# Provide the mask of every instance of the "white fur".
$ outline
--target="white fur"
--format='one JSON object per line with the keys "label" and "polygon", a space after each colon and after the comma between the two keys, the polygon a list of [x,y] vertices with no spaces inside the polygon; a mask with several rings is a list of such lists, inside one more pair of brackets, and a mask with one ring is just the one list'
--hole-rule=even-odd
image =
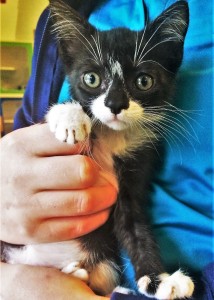
{"label": "white fur", "polygon": [[31,245],[27,245],[21,248],[14,248],[7,251],[7,259],[9,263],[14,264],[22,264],[42,266],[54,267],[58,269],[62,269],[69,265],[72,262],[80,261],[84,259],[86,254],[82,250],[80,244],[77,240],[68,241],[56,243],[48,243]]}
{"label": "white fur", "polygon": [[114,293],[115,292],[127,295],[136,295],[136,292],[135,291],[128,288],[122,287],[123,286],[118,286],[114,289]]}
{"label": "white fur", "polygon": [[143,115],[144,110],[143,109],[138,103],[130,99],[129,105],[129,109],[123,109],[120,113],[115,116],[111,111],[105,104],[105,100],[107,95],[106,93],[98,97],[93,101],[91,109],[95,117],[108,127],[118,131],[126,129],[140,121]]}
{"label": "white fur", "polygon": [[61,141],[65,141],[70,144],[74,144],[74,143],[82,141],[90,134],[91,128],[91,121],[89,117],[84,113],[82,108],[79,103],[73,102],[72,103],[68,102],[69,103],[55,105],[51,108],[46,116],[46,120],[48,123],[51,131],[55,133],[56,138]]}
{"label": "white fur", "polygon": [[78,278],[86,282],[90,281],[89,280],[89,274],[87,270],[82,268],[80,262],[76,261],[70,263],[60,271],[67,274],[72,274],[73,276]]}
{"label": "white fur", "polygon": [[159,277],[161,281],[161,282],[158,287],[157,291],[155,295],[151,295],[146,292],[147,287],[151,280],[148,276],[145,276],[139,279],[138,284],[139,292],[148,296],[149,297],[154,297],[160,300],[173,300],[179,298],[187,298],[192,296],[194,289],[194,284],[191,279],[191,278],[185,275],[179,270],[177,271],[171,275],[165,273],[160,275]]}
{"label": "white fur", "polygon": [[116,60],[115,60],[110,56],[108,59],[111,72],[111,76],[113,77],[117,74],[119,78],[123,80],[124,82],[124,79],[122,67],[120,63]]}

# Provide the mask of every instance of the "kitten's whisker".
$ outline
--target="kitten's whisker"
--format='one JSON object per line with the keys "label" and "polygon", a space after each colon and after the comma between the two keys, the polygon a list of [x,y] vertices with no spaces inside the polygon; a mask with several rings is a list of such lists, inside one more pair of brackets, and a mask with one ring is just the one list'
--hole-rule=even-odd
{"label": "kitten's whisker", "polygon": [[[162,118],[160,119],[160,121],[165,122],[173,125],[178,128],[178,129],[175,128],[174,127],[172,127],[173,130],[177,130],[177,132],[181,134],[182,131],[185,134],[185,138],[187,139],[188,138],[188,136],[191,137],[194,140],[198,142],[200,142],[198,141],[198,138],[194,130],[191,127],[193,134],[190,133],[190,131],[187,130],[181,121],[179,121],[178,119],[170,115],[166,115],[166,114],[162,115]],[[151,118],[154,118],[154,116],[156,116],[156,113],[149,112],[149,115],[151,115]],[[181,131],[178,130],[179,128]]]}
{"label": "kitten's whisker", "polygon": [[98,57],[95,50],[90,42],[72,22],[67,20],[63,17],[61,16],[64,20],[60,22],[58,22],[58,26],[53,29],[53,32],[58,32],[58,37],[61,38],[66,39],[67,37],[69,38],[72,36],[76,37],[79,40],[86,46],[80,38],[76,35],[69,31],[65,31],[67,33],[63,34],[62,35],[63,30],[66,30],[65,29],[65,27],[70,28],[71,25],[75,30],[88,44],[88,45],[91,49],[90,51],[88,47],[86,47],[96,60],[98,61]]}
{"label": "kitten's whisker", "polygon": [[103,62],[103,60],[101,52],[101,48],[99,43],[99,39],[98,32],[97,30],[97,41],[96,38],[92,35],[91,34],[92,39],[93,39],[97,49],[97,51],[99,58],[100,62]]}
{"label": "kitten's whisker", "polygon": [[[179,15],[176,11],[172,14],[169,14],[161,23],[156,29],[149,39],[148,40],[144,46],[138,59],[138,62],[142,60],[145,56],[144,52],[146,49],[146,48],[150,42],[154,37],[159,30],[164,24],[165,23],[170,19],[171,23],[173,19],[174,18]],[[164,31],[166,35],[171,35],[174,39],[174,41],[181,41],[183,40],[183,36],[179,34],[179,29],[177,32],[172,26],[171,30]],[[173,26],[176,27],[177,27],[177,24],[178,20],[176,19],[177,20],[173,22]],[[180,17],[179,19],[179,23],[183,22],[182,21]],[[184,26],[187,23],[183,23]],[[149,51],[145,52],[148,53],[148,52]]]}
{"label": "kitten's whisker", "polygon": [[[157,107],[151,107],[150,109],[146,109],[147,112],[153,113],[160,113],[161,111],[169,113],[165,114],[165,119],[167,115],[169,120],[172,119],[174,120],[182,126],[183,126],[183,122],[182,122],[177,118],[172,116],[172,112],[173,113],[177,115],[184,120],[191,130],[192,132],[192,134],[189,133],[191,132],[188,132],[189,134],[195,141],[200,142],[196,133],[191,123],[192,122],[196,123],[198,126],[202,127],[196,120],[189,116],[188,115],[187,113],[196,113],[195,111],[191,111],[185,110],[180,109],[172,105],[168,104],[167,106]],[[172,106],[172,108],[169,108],[169,106]],[[155,112],[154,111],[155,109]]]}
{"label": "kitten's whisker", "polygon": [[[140,127],[143,131],[149,140],[151,145],[152,145],[156,152],[158,156],[160,156],[156,146],[155,147],[155,143],[152,140],[152,138],[157,141],[158,141],[158,139],[154,132],[150,129],[148,128],[144,122],[140,121],[138,121],[138,126],[140,126]],[[150,134],[153,136],[148,135]],[[149,129],[149,133],[148,131]]]}
{"label": "kitten's whisker", "polygon": [[142,50],[138,59],[139,62],[141,59],[142,54],[143,56],[144,51],[149,43],[153,38],[158,31],[161,27],[167,20],[167,18],[164,20],[163,21],[157,28],[148,40],[144,46]]}
{"label": "kitten's whisker", "polygon": [[138,47],[138,30],[137,33],[137,39],[135,45],[134,61],[134,65],[136,65],[137,57],[139,52],[144,39],[145,34],[147,27],[148,23],[149,23],[148,19],[148,15],[147,13],[147,17],[144,30],[143,31],[142,36]]}
{"label": "kitten's whisker", "polygon": [[175,38],[171,37],[172,38],[168,38],[162,41],[157,43],[148,50],[142,55],[138,61],[137,66],[139,66],[139,65],[145,56],[151,51],[158,46],[164,43],[175,41],[177,41]]}
{"label": "kitten's whisker", "polygon": [[97,41],[100,55],[101,62],[103,62],[102,50],[100,42],[100,37],[98,29],[97,32]]}
{"label": "kitten's whisker", "polygon": [[139,62],[138,62],[137,66],[141,65],[139,64],[148,63],[153,63],[158,65],[166,71],[172,74],[173,74],[175,73],[167,69],[161,64],[156,61],[152,60],[144,60]]}
{"label": "kitten's whisker", "polygon": [[[197,126],[201,127],[202,128],[204,127],[202,126],[201,125],[201,124],[197,122],[194,118],[190,117],[187,113],[190,113],[199,115],[201,114],[198,114],[198,111],[190,110],[184,110],[180,109],[169,103],[165,101],[168,105],[168,106],[172,107],[172,110],[171,111],[177,114],[185,120],[191,128],[194,133],[194,130],[190,122],[191,121],[197,124]],[[196,136],[197,138],[197,135]]]}
{"label": "kitten's whisker", "polygon": [[138,32],[137,30],[136,36],[135,49],[133,63],[134,61],[134,66],[136,64],[137,50],[138,52],[137,48],[138,50]]}
{"label": "kitten's whisker", "polygon": [[[159,125],[162,130],[166,132],[172,136],[173,135],[179,142],[183,147],[184,145],[184,143],[183,143],[181,138],[179,138],[179,136],[181,137],[190,144],[194,152],[196,153],[196,150],[194,144],[191,139],[189,139],[188,135],[192,138],[193,138],[192,136],[186,129],[185,132],[183,128],[182,129],[182,130],[177,129],[175,127],[171,126],[165,122],[167,120],[163,120],[162,124],[160,121]],[[183,129],[184,133],[182,133],[182,131]],[[177,146],[177,143],[176,144]]]}
{"label": "kitten's whisker", "polygon": [[[182,157],[180,148],[178,142],[182,145],[183,145],[182,141],[179,139],[177,135],[172,132],[168,129],[164,127],[160,124],[156,124],[156,122],[153,126],[154,130],[158,132],[159,136],[161,136],[166,143],[168,144],[169,148],[173,153],[174,151],[174,150],[171,144],[175,145],[179,153],[181,163],[182,161]],[[177,152],[176,150],[176,154],[177,156]]]}

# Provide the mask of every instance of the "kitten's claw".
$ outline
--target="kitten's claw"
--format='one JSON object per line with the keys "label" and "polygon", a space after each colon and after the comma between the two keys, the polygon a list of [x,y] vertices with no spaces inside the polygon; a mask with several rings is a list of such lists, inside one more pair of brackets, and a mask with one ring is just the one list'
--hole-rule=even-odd
{"label": "kitten's claw", "polygon": [[194,289],[194,285],[190,277],[189,277],[185,275],[179,270],[171,275],[165,273],[158,276],[158,278],[157,278],[160,282],[156,289],[156,293],[152,294],[148,292],[149,288],[149,284],[151,283],[151,280],[149,276],[144,276],[138,280],[138,286],[139,292],[148,296],[149,297],[154,297],[160,300],[173,300],[179,298],[188,298],[192,296]]}
{"label": "kitten's claw", "polygon": [[70,103],[68,103],[55,105],[51,108],[46,116],[46,121],[48,122],[50,130],[55,133],[55,137],[59,140],[63,142],[67,142],[69,144],[74,144],[85,140],[89,135],[91,131],[91,121],[89,117],[85,114],[82,108],[79,103],[74,102]]}

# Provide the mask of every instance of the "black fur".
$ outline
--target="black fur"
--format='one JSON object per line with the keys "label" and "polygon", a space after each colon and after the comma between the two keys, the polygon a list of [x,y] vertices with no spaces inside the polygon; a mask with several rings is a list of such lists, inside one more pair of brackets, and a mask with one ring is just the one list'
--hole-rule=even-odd
{"label": "black fur", "polygon": [[[84,110],[89,116],[93,115],[90,105],[94,98],[105,92],[109,79],[105,73],[105,69],[109,70],[108,54],[111,54],[122,66],[128,93],[124,92],[122,80],[116,75],[105,103],[116,114],[129,106],[128,95],[141,102],[142,107],[157,106],[162,105],[164,100],[171,98],[176,73],[182,61],[183,53],[183,44],[188,25],[188,6],[184,0],[174,4],[146,28],[141,49],[149,42],[149,50],[143,59],[148,62],[136,66],[133,62],[136,38],[136,33],[124,28],[115,29],[108,31],[99,31],[99,37],[102,48],[102,62],[96,63],[90,53],[91,48],[87,42],[82,36],[86,37],[95,49],[96,45],[91,37],[96,35],[97,30],[72,10],[65,12],[63,1],[53,1],[49,3],[53,14],[53,21],[58,41],[60,54],[70,78],[73,98],[81,104]],[[151,282],[148,287],[148,293],[155,294],[159,282],[158,275],[164,272],[156,244],[152,236],[150,227],[143,208],[148,203],[152,180],[157,169],[157,163],[158,159],[156,149],[152,147],[148,148],[143,145],[129,158],[114,157],[115,169],[119,183],[119,191],[117,203],[110,219],[105,225],[94,232],[81,238],[82,244],[92,255],[91,265],[93,262],[93,252],[97,254],[98,262],[106,259],[117,261],[117,250],[122,247],[126,250],[134,266],[137,280],[146,275],[150,276]],[[154,87],[150,90],[143,92],[136,88],[133,79],[142,73],[150,74],[154,79]],[[97,72],[102,80],[102,85],[94,90],[85,86],[81,80],[81,75],[89,71]],[[62,18],[73,20],[71,25],[66,28],[57,28]],[[171,25],[177,17],[179,19],[175,25]],[[171,41],[161,43],[167,39]],[[64,39],[64,33],[68,37]],[[140,31],[139,36],[144,33]],[[172,32],[174,29],[174,37]]]}

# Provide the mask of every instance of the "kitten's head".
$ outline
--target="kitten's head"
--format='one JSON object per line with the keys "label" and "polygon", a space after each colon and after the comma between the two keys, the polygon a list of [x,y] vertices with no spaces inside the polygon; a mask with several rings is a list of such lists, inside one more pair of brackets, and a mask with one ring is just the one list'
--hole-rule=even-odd
{"label": "kitten's head", "polygon": [[53,27],[58,41],[60,54],[71,82],[72,95],[82,106],[86,113],[103,124],[115,130],[123,130],[137,123],[145,123],[158,116],[152,113],[152,108],[159,107],[169,100],[173,87],[173,82],[177,71],[181,63],[183,55],[183,45],[188,25],[188,4],[184,1],[178,1],[170,7],[151,23],[146,25],[146,29],[138,32],[122,28],[105,31],[99,31],[91,25],[76,12],[61,0],[50,0],[50,6],[54,23]]}

